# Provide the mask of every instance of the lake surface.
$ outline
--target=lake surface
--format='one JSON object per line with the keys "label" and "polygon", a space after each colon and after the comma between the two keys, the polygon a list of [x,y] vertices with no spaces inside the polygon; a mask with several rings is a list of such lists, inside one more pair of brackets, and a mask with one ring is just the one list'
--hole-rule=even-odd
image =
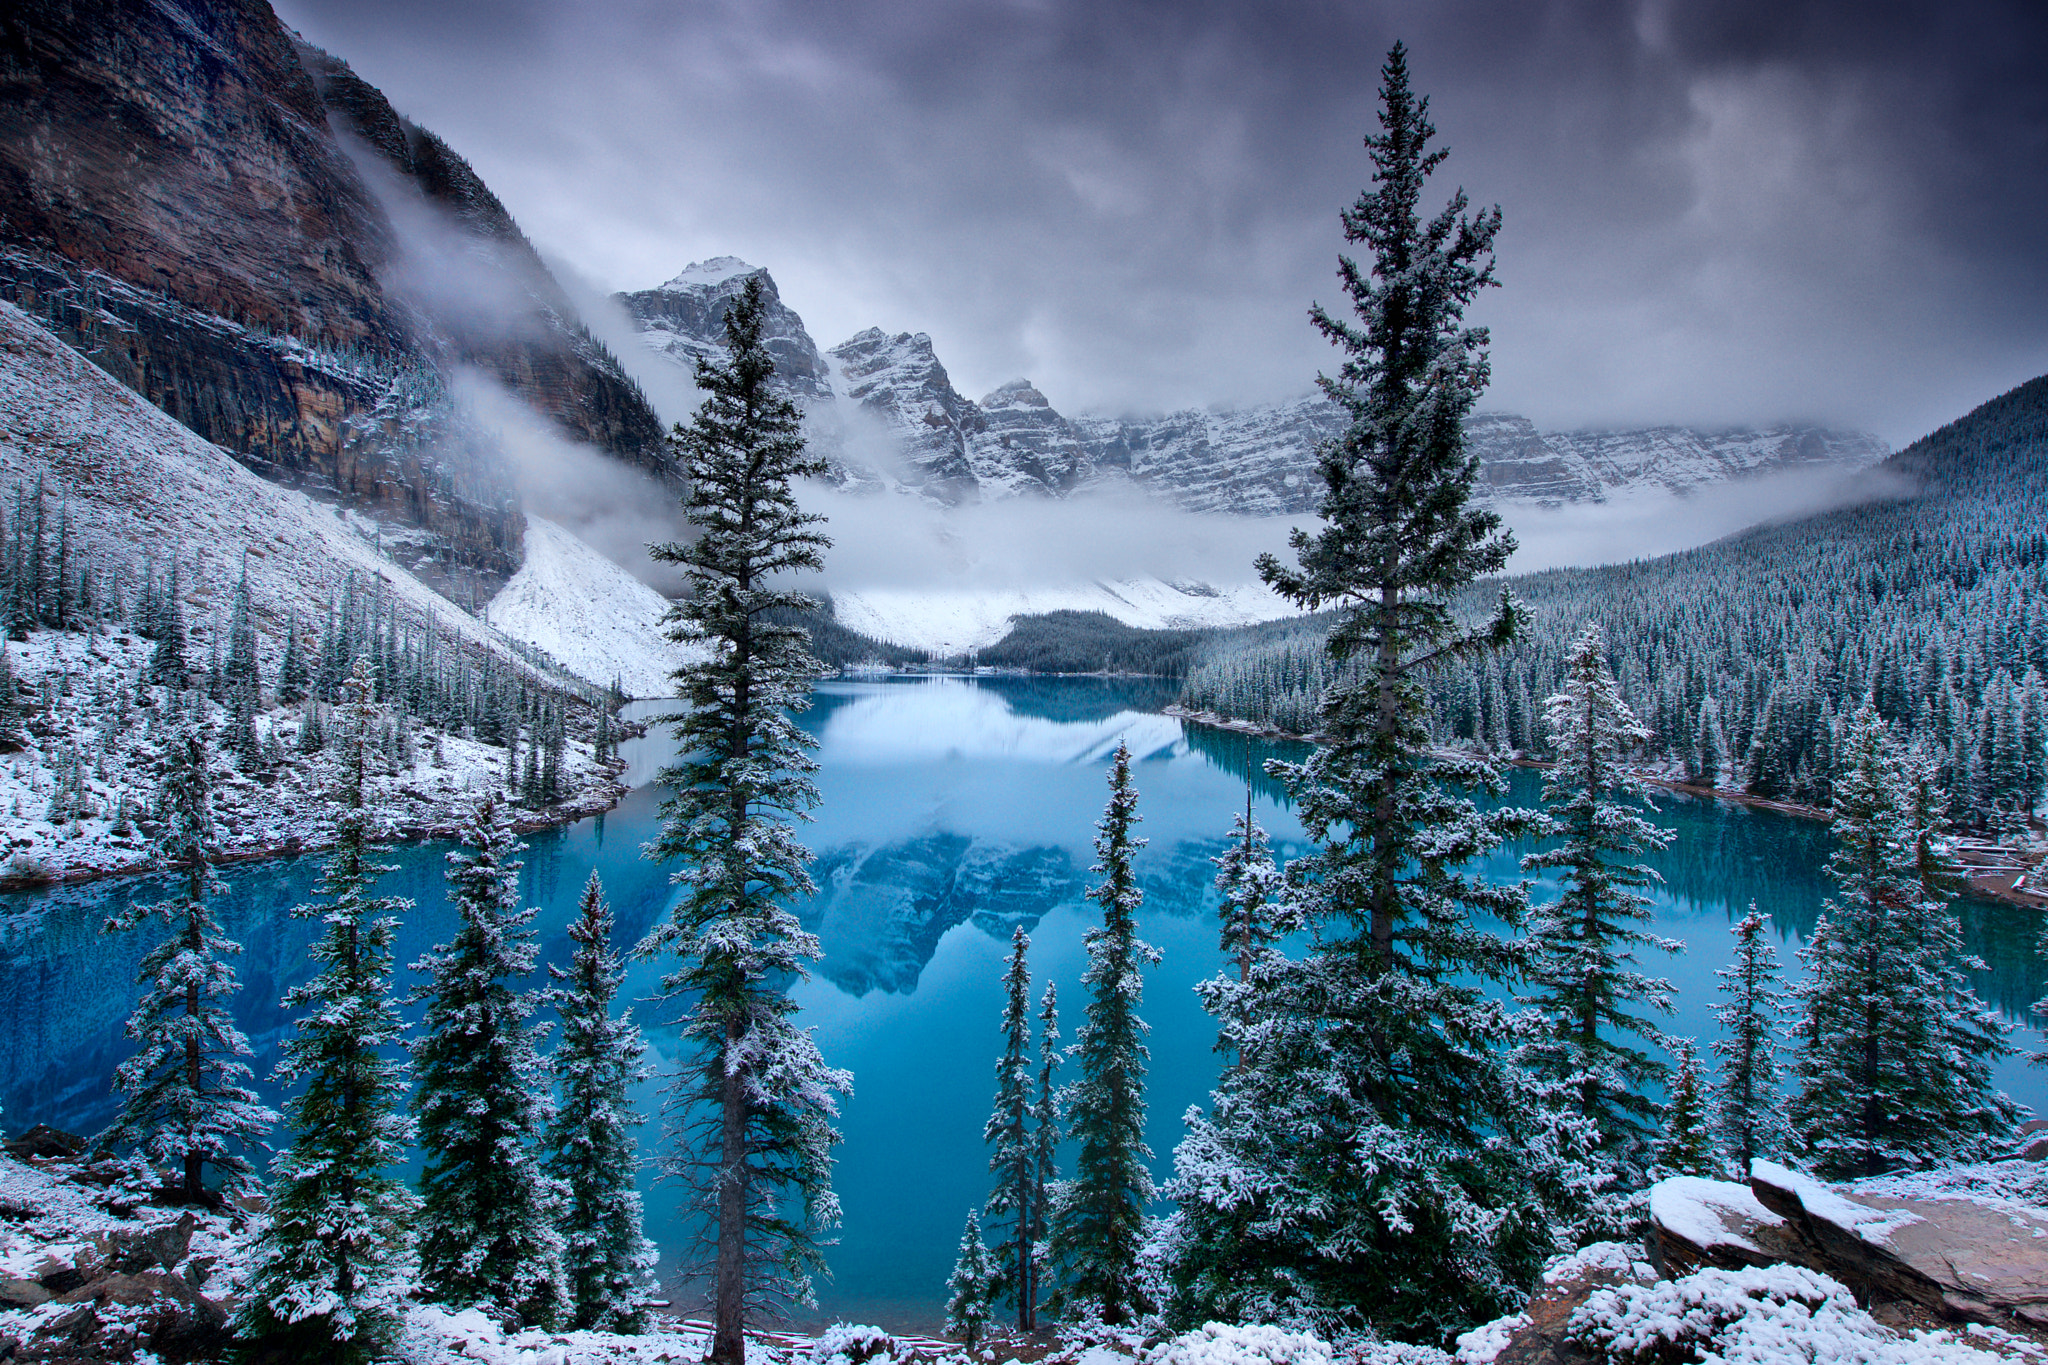
{"label": "lake surface", "polygon": [[[1131,744],[1147,847],[1136,862],[1146,895],[1141,931],[1165,956],[1147,978],[1144,1015],[1152,1026],[1149,1137],[1164,1176],[1186,1107],[1203,1101],[1216,1073],[1212,1027],[1190,988],[1218,969],[1211,863],[1243,802],[1247,741],[1157,714],[1173,693],[1164,684],[1092,680],[938,679],[831,683],[803,722],[820,740],[822,806],[805,833],[822,893],[804,912],[826,955],[795,995],[829,1062],[854,1072],[836,1178],[846,1217],[820,1297],[821,1315],[907,1329],[936,1327],[962,1222],[988,1190],[982,1129],[993,1094],[1003,960],[1015,925],[1032,934],[1033,1001],[1048,978],[1058,984],[1067,1041],[1079,1020],[1094,825],[1106,800],[1108,757],[1121,737]],[[12,1132],[38,1121],[90,1133],[112,1116],[108,1078],[129,1047],[122,1032],[145,935],[103,936],[98,925],[119,904],[162,897],[162,882],[142,879],[0,896],[0,1125]],[[1826,893],[1824,825],[1724,803],[1675,796],[1659,802],[1659,818],[1679,835],[1658,858],[1657,932],[1688,942],[1686,955],[1645,965],[1673,981],[1680,1006],[1671,1031],[1711,1040],[1716,971],[1729,957],[1729,926],[1752,901],[1773,916],[1787,970]],[[656,826],[660,789],[640,785],[609,815],[529,836],[523,892],[538,907],[543,961],[568,961],[567,924],[588,871],[599,869],[628,947],[656,921],[672,897],[666,871],[639,856]],[[315,856],[224,869],[223,920],[245,946],[239,1014],[266,1074],[291,1022],[275,1005],[284,988],[305,978],[304,951],[317,926],[287,915],[309,892],[322,860]],[[2036,911],[1971,900],[1960,907],[1970,947],[1991,965],[1978,989],[2018,1022],[2040,991]],[[453,930],[441,883],[445,844],[382,849],[394,870],[380,889],[416,899],[399,938],[399,963],[408,964]],[[1302,834],[1275,784],[1255,774],[1257,814],[1285,854],[1300,850]],[[2012,1058],[1999,1080],[2022,1103],[2048,1110],[2048,1072]],[[668,1250],[681,1243],[670,1190],[648,1183],[649,1233]],[[650,778],[670,749],[658,734],[628,748],[635,780]],[[660,967],[637,963],[625,989],[635,999],[651,991]],[[1510,799],[1536,803],[1541,777],[1515,771]],[[670,1062],[673,1038],[650,1027],[656,1059]],[[1251,761],[1303,749],[1252,743]],[[1516,876],[1513,850],[1491,864],[1501,878]],[[652,1082],[637,1099],[649,1114],[658,1102]]]}

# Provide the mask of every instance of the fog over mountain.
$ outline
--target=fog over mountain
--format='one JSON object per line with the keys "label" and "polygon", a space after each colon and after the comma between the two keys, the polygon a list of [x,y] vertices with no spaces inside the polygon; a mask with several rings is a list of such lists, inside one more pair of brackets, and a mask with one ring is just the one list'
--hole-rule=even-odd
{"label": "fog over mountain", "polygon": [[1452,157],[1438,179],[1504,211],[1499,280],[1477,315],[1496,332],[1490,405],[1545,428],[1811,421],[1873,431],[1895,448],[2048,364],[2048,265],[2026,225],[2048,219],[2047,10],[2022,0],[1874,7],[1837,0],[1369,4],[976,0],[853,5],[796,0],[730,5],[399,4],[397,0],[284,0],[282,17],[337,53],[473,162],[540,248],[607,290],[647,290],[688,262],[731,252],[769,265],[820,336],[836,342],[866,328],[931,335],[962,393],[980,395],[1025,374],[1059,411],[1141,415],[1298,397],[1332,355],[1304,320],[1309,301],[1336,302],[1337,211],[1360,191],[1376,68],[1393,38],[1403,38]]}

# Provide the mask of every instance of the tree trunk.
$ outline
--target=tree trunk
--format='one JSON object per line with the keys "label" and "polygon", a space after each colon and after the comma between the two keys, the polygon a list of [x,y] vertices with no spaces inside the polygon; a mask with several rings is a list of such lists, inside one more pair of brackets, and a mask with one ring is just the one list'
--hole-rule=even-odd
{"label": "tree trunk", "polygon": [[[714,1333],[707,1360],[717,1365],[745,1365],[744,1325],[746,1281],[746,1216],[747,1194],[745,1138],[746,1102],[744,1078],[726,1069],[721,1082],[721,1145],[718,1196],[718,1229],[714,1271]],[[726,1025],[726,1055],[738,1047],[742,1029],[737,1020]]]}

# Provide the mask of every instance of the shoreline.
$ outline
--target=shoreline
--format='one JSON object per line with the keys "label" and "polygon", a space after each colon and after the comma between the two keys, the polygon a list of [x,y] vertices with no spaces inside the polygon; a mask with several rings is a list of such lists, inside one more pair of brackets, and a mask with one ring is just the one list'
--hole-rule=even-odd
{"label": "shoreline", "polygon": [[[1967,895],[2030,909],[2048,909],[2048,893],[2017,886],[2018,876],[2048,866],[2048,860],[2037,856],[2031,862],[2016,850],[2001,850],[1993,860],[1992,845],[1965,845],[1958,861]],[[1812,821],[1832,821],[1832,812],[1823,808],[1665,777],[1637,773],[1635,777],[1646,784],[1689,797],[1718,800]],[[1163,708],[1163,714],[1208,728],[1263,738],[1311,744],[1319,742],[1314,738],[1207,711],[1194,711],[1175,703]],[[1556,766],[1555,762],[1518,756],[1501,760],[1507,766],[1543,770]]]}
{"label": "shoreline", "polygon": [[[606,764],[614,770],[604,775],[594,787],[542,811],[520,810],[511,823],[514,831],[522,834],[572,823],[612,811],[631,790],[616,779],[624,764]],[[83,866],[26,878],[0,877],[0,893],[13,893],[86,884],[109,879],[144,876],[168,870],[153,855],[114,866]],[[335,846],[331,837],[308,841],[294,836],[280,843],[254,845],[215,853],[207,861],[215,867],[272,860],[323,852]],[[459,820],[445,820],[387,828],[370,838],[371,846],[407,844],[457,837],[464,826]]]}

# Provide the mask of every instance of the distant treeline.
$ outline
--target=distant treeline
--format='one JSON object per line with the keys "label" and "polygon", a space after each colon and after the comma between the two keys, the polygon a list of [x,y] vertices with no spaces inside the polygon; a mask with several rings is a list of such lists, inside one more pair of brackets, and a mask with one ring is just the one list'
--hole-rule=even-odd
{"label": "distant treeline", "polygon": [[[1526,575],[1505,581],[1529,610],[1529,622],[1513,648],[1432,679],[1429,718],[1438,741],[1542,754],[1541,700],[1558,689],[1566,645],[1585,622],[1602,624],[1624,693],[1654,731],[1645,757],[1670,761],[1689,776],[1826,807],[1847,718],[1867,699],[1902,733],[1939,757],[1955,812],[1989,819],[2034,808],[2048,781],[2048,377],[2021,386],[1902,451],[1890,466],[1922,484],[1918,496],[1840,509],[1648,561]],[[1308,618],[1216,635],[1187,675],[1183,703],[1304,733],[1316,729],[1315,705],[1334,667],[1321,648],[1326,622]],[[1468,589],[1458,605],[1477,618],[1503,586],[1497,579]]]}
{"label": "distant treeline", "polygon": [[1015,618],[1010,631],[1001,641],[978,652],[978,664],[1046,673],[1134,673],[1177,678],[1185,676],[1212,632],[1193,630],[1148,630],[1126,625],[1101,612],[1064,610]]}

